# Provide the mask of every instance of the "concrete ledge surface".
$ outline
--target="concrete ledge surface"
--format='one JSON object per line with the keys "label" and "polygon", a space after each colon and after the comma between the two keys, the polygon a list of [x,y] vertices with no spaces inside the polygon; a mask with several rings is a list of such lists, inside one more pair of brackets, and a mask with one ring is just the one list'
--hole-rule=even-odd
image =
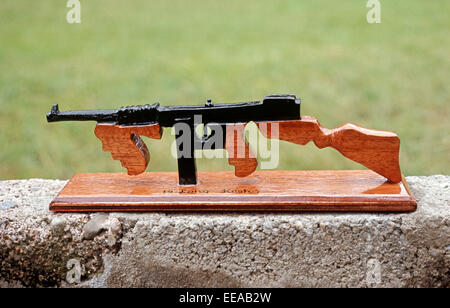
{"label": "concrete ledge surface", "polygon": [[67,182],[37,179],[0,182],[0,287],[55,287],[310,287],[450,287],[450,176],[431,176],[427,177],[408,177],[407,180],[419,203],[417,212],[407,214],[333,213],[242,213],[210,214],[165,213],[55,214],[48,211],[49,203]]}

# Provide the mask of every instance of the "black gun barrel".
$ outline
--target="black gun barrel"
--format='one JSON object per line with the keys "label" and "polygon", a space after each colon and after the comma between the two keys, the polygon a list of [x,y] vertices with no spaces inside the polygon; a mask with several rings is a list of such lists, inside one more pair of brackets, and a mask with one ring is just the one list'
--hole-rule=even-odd
{"label": "black gun barrel", "polygon": [[118,118],[118,110],[90,110],[70,111],[60,112],[58,105],[53,105],[52,109],[47,115],[47,122],[72,121],[95,121],[104,123],[109,122],[117,122]]}

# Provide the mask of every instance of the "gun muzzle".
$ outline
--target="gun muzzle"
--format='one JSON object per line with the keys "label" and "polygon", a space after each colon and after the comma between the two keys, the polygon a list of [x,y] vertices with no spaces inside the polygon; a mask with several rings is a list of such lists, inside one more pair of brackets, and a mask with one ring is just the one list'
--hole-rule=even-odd
{"label": "gun muzzle", "polygon": [[57,121],[57,117],[60,113],[58,104],[56,104],[52,106],[51,110],[47,115],[47,121],[49,122],[53,122]]}

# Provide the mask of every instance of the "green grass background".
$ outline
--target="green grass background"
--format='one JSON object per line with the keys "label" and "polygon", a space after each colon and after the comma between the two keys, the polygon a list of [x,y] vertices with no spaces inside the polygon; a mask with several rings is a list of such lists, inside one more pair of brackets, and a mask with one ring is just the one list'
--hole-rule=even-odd
{"label": "green grass background", "polygon": [[[406,175],[450,174],[450,88],[449,83],[450,1],[381,0],[382,24],[366,23],[366,1],[337,1],[333,0],[289,1],[236,0],[218,1],[145,0],[133,1],[82,0],[82,24],[67,24],[65,17],[67,12],[66,1],[49,1],[2,0],[0,7],[0,179],[39,177],[46,178],[67,178],[78,172],[122,171],[120,163],[111,159],[110,154],[102,152],[101,144],[93,134],[94,123],[46,123],[45,116],[52,104],[59,103],[61,110],[115,108],[125,105],[159,102],[163,105],[186,104],[202,104],[208,97],[219,103],[262,99],[264,95],[274,93],[295,93],[303,99],[302,114],[316,116],[325,127],[333,128],[347,122],[353,122],[366,127],[397,132],[401,139],[401,166]],[[333,149],[317,150],[314,145],[299,146],[282,142],[279,169],[359,169],[359,165],[344,158]],[[176,170],[176,160],[169,155],[173,137],[167,129],[162,141],[146,139],[152,156],[149,170]],[[199,160],[199,170],[231,169],[224,160]]]}

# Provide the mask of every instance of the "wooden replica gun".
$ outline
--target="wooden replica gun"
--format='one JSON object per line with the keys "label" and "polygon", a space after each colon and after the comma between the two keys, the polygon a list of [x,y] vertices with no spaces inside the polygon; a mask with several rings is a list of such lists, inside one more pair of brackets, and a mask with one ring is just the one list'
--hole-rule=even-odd
{"label": "wooden replica gun", "polygon": [[[128,175],[137,175],[144,172],[150,160],[150,154],[140,135],[155,139],[161,139],[164,127],[175,127],[175,132],[178,154],[178,177],[180,185],[197,185],[197,174],[194,153],[195,149],[226,149],[229,155],[229,163],[235,167],[235,176],[244,177],[253,173],[257,167],[257,160],[251,152],[244,135],[244,130],[247,123],[253,120],[265,137],[271,138],[271,125],[278,125],[279,132],[277,137],[281,140],[303,145],[313,141],[318,148],[332,147],[348,158],[376,172],[394,183],[399,183],[402,179],[399,163],[399,152],[400,140],[395,133],[363,128],[354,124],[347,124],[331,130],[322,127],[314,117],[300,115],[300,100],[294,95],[268,95],[261,101],[227,104],[213,104],[210,100],[203,106],[162,106],[158,103],[150,105],[123,107],[117,110],[97,110],[60,112],[57,105],[53,106],[47,117],[48,122],[67,121],[97,121],[95,135],[103,142],[103,150],[111,152],[114,159],[119,160],[128,171]],[[194,129],[197,124],[204,124],[204,136],[198,136]],[[191,133],[187,134],[181,128],[177,128],[178,124],[190,127]],[[217,131],[222,131],[221,142],[217,142]],[[187,139],[190,147],[184,148],[182,141]],[[208,136],[208,126],[212,132]],[[264,124],[267,129],[260,129]],[[237,155],[242,152],[246,155]]]}

